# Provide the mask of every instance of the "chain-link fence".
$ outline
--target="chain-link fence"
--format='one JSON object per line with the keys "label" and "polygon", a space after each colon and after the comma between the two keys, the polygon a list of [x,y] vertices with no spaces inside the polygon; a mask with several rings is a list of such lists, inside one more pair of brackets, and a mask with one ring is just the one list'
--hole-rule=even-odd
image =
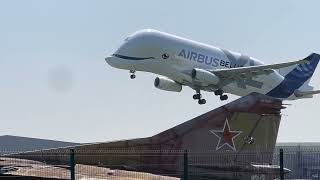
{"label": "chain-link fence", "polygon": [[[320,152],[319,148],[312,149],[312,148],[301,150],[302,149],[297,149],[294,147],[295,149],[290,149],[284,150],[283,157],[283,163],[285,168],[290,169],[291,172],[285,175],[286,180],[287,179],[320,179]],[[275,151],[274,157],[273,164],[280,164],[280,156],[279,151]]]}
{"label": "chain-link fence", "polygon": [[[285,178],[316,179],[320,179],[320,151],[295,151],[285,150],[283,154],[283,171],[281,172],[280,163],[280,154],[278,150],[274,153],[267,152],[255,153],[244,153],[238,154],[234,152],[223,152],[209,151],[205,152],[185,151],[141,151],[105,150],[93,151],[85,150],[77,151],[70,149],[48,150],[28,152],[3,152],[0,161],[0,172],[1,178],[10,178],[27,177],[47,179],[197,179],[201,178],[214,179],[267,179],[280,178],[283,172]],[[245,160],[250,159],[250,162]]]}

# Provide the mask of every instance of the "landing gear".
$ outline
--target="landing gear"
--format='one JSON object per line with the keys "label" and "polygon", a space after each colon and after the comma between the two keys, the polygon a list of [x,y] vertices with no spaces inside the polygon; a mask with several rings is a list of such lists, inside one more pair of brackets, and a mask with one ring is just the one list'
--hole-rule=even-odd
{"label": "landing gear", "polygon": [[204,99],[199,99],[198,102],[198,104],[203,105],[201,104],[206,104],[206,100]]}
{"label": "landing gear", "polygon": [[202,97],[201,92],[200,94],[200,90],[196,90],[196,94],[194,96],[193,94],[193,99],[196,100],[198,100],[198,104],[200,104],[201,105],[206,103],[206,100],[205,99],[201,99]]}
{"label": "landing gear", "polygon": [[131,74],[130,77],[131,79],[135,79],[136,77],[136,75],[135,74]]}
{"label": "landing gear", "polygon": [[199,99],[197,100],[201,99],[202,95],[200,94],[195,94],[194,96],[193,94],[193,99],[195,100]]}
{"label": "landing gear", "polygon": [[220,100],[223,101],[228,99],[228,96],[227,95],[223,95],[224,91],[223,93],[223,90],[219,89],[215,91],[214,90],[214,94],[218,96],[219,95],[220,96]]}
{"label": "landing gear", "polygon": [[220,98],[221,101],[227,100],[228,98],[228,96],[226,95],[221,95]]}
{"label": "landing gear", "polygon": [[214,93],[216,95],[220,95],[220,97],[223,93],[223,90],[219,89],[217,90],[215,90]]}
{"label": "landing gear", "polygon": [[[196,94],[193,95],[193,99],[196,100],[198,100],[198,104],[203,105],[201,104],[206,104],[206,100],[204,99],[202,99],[202,93],[201,95],[200,90],[196,90]],[[223,101],[228,99],[228,95],[224,94],[224,93],[222,89],[216,89],[218,90],[214,91],[214,94],[218,96],[220,96],[220,100]]]}
{"label": "landing gear", "polygon": [[130,70],[131,75],[130,76],[131,79],[135,79],[136,78],[135,71],[136,70]]}

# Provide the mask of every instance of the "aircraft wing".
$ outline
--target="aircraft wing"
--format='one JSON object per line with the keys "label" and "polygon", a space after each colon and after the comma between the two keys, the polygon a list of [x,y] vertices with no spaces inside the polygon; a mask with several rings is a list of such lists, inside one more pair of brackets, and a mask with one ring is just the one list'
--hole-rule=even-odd
{"label": "aircraft wing", "polygon": [[308,61],[304,59],[302,60],[301,60],[290,62],[274,64],[266,65],[251,66],[247,67],[242,67],[227,69],[221,69],[209,71],[211,72],[218,76],[220,77],[218,78],[231,79],[245,79],[253,77],[259,75],[265,75],[270,74],[274,72],[274,69],[278,69],[287,67],[298,64],[303,64],[308,62]]}

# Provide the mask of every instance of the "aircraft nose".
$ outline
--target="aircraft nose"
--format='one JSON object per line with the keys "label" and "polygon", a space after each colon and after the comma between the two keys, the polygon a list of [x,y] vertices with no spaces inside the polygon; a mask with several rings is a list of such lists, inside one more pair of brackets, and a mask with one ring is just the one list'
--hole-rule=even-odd
{"label": "aircraft nose", "polygon": [[108,55],[105,59],[105,60],[107,63],[111,61],[111,57],[109,56]]}
{"label": "aircraft nose", "polygon": [[113,67],[114,65],[114,61],[112,56],[107,56],[105,59],[106,63]]}
{"label": "aircraft nose", "polygon": [[106,62],[110,65],[114,64],[112,62],[112,57],[111,56],[107,56],[105,59]]}
{"label": "aircraft nose", "polygon": [[107,56],[105,59],[106,62],[111,66],[116,68],[120,68],[121,64],[121,62],[116,57],[112,56]]}

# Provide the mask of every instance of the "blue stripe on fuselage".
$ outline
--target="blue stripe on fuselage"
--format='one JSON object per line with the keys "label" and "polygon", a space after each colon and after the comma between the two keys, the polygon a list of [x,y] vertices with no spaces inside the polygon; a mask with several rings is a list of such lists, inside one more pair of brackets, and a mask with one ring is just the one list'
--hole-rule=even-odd
{"label": "blue stripe on fuselage", "polygon": [[[285,76],[283,81],[277,86],[269,92],[266,95],[278,98],[287,98],[293,94],[295,90],[300,88],[313,74],[316,68],[320,58],[320,55],[318,54],[313,53],[305,59],[310,62],[304,64],[300,64]],[[307,66],[308,70],[306,71],[305,69]]]}

